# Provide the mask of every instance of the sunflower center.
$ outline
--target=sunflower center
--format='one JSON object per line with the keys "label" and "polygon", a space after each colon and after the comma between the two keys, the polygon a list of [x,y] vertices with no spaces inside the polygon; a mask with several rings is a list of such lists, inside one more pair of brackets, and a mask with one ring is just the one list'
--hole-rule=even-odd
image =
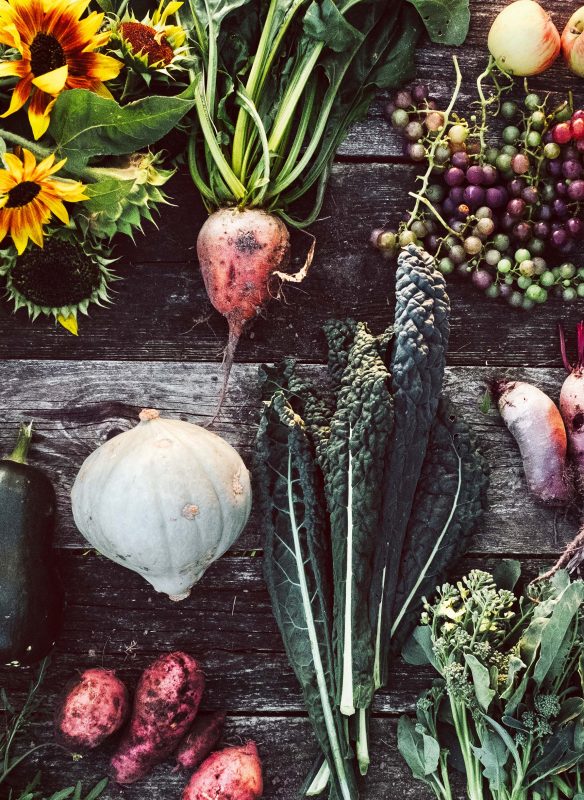
{"label": "sunflower center", "polygon": [[7,202],[4,207],[9,208],[23,207],[30,203],[37,196],[41,189],[40,185],[32,181],[23,181],[9,190]]}
{"label": "sunflower center", "polygon": [[63,49],[56,37],[50,34],[40,32],[36,34],[30,48],[31,54],[31,70],[35,77],[42,75],[64,66],[67,62],[65,54]]}
{"label": "sunflower center", "polygon": [[98,262],[86,254],[79,245],[52,237],[46,240],[44,249],[36,248],[29,248],[18,258],[10,274],[11,285],[27,300],[40,306],[59,307],[74,305],[88,298],[100,287],[102,278],[100,266]]}
{"label": "sunflower center", "polygon": [[168,65],[172,60],[174,56],[174,52],[165,35],[159,33],[153,28],[142,23],[132,22],[121,23],[120,29],[123,38],[135,54],[141,54],[147,57],[149,67],[158,64],[164,66]]}

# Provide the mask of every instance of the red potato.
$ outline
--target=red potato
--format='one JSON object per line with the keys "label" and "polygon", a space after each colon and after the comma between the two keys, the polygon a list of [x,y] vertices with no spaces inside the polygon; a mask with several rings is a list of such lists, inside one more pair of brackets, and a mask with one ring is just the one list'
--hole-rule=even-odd
{"label": "red potato", "polygon": [[66,688],[55,715],[55,734],[58,741],[68,748],[75,750],[84,750],[96,748],[108,737],[120,729],[128,714],[129,708],[128,692],[124,684],[113,671],[100,668],[86,669],[78,678],[72,680]]}
{"label": "red potato", "polygon": [[121,784],[131,784],[148,774],[154,766],[165,760],[176,748],[191,726],[196,716],[204,688],[204,676],[196,660],[184,652],[174,652],[158,657],[143,673],[137,686],[130,723],[117,751],[111,759],[111,770],[115,781]]}
{"label": "red potato", "polygon": [[212,751],[220,740],[222,734],[226,716],[226,712],[220,711],[205,715],[198,716],[187,736],[180,745],[176,754],[177,768],[192,770],[199,766]]}
{"label": "red potato", "polygon": [[210,215],[200,230],[197,241],[197,253],[202,274],[208,296],[215,309],[225,316],[229,325],[229,336],[224,358],[224,379],[219,401],[219,410],[223,402],[238,342],[246,324],[261,312],[271,298],[272,278],[277,271],[285,269],[290,260],[290,240],[288,230],[280,218],[259,209],[224,208]]}
{"label": "red potato", "polygon": [[497,402],[503,420],[518,444],[529,489],[536,497],[549,505],[563,505],[569,502],[572,494],[568,479],[567,458],[567,435],[559,410],[550,398],[538,388],[522,381],[493,380],[491,384],[491,390]]}
{"label": "red potato", "polygon": [[262,797],[263,789],[262,767],[256,744],[250,740],[245,746],[228,748],[214,753],[205,760],[198,771],[194,773],[184,791],[182,800],[257,800]]}

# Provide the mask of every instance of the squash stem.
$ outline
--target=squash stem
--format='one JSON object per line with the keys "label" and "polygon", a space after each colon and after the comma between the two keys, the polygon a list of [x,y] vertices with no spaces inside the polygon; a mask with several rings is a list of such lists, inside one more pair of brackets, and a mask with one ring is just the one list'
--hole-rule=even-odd
{"label": "squash stem", "polygon": [[32,421],[28,425],[22,424],[20,427],[17,441],[13,451],[5,460],[9,460],[17,463],[26,464],[27,462],[27,455],[32,437]]}

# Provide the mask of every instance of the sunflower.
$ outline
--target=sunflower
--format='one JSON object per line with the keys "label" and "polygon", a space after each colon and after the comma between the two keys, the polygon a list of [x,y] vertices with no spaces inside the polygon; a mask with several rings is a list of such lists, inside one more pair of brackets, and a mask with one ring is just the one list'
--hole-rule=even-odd
{"label": "sunflower", "polygon": [[43,250],[35,249],[28,250],[18,256],[13,248],[0,252],[0,275],[6,276],[6,286],[9,299],[13,302],[15,311],[24,307],[33,321],[40,315],[53,317],[64,327],[74,335],[78,333],[78,313],[87,315],[90,304],[102,305],[110,302],[108,287],[111,282],[117,279],[108,267],[113,261],[103,249],[92,246],[88,241],[82,242],[73,237],[69,231],[58,231],[48,236]]}
{"label": "sunflower", "polygon": [[147,80],[153,72],[162,72],[168,75],[168,70],[180,67],[180,62],[187,53],[185,28],[178,24],[169,24],[168,19],[180,9],[183,3],[178,0],[170,0],[165,6],[165,0],[161,0],[157,9],[139,21],[132,16],[122,19],[112,31],[112,42],[118,43],[118,49],[114,51],[123,58],[127,65],[140,74]]}
{"label": "sunflower", "polygon": [[0,0],[0,43],[21,53],[21,59],[0,61],[0,77],[13,76],[20,78],[12,93],[9,109],[1,116],[7,116],[19,110],[29,98],[28,115],[35,140],[43,135],[49,126],[51,109],[60,93],[66,89],[82,88],[110,96],[102,82],[117,77],[123,65],[114,58],[94,52],[109,41],[109,32],[98,33],[105,14],[93,12],[83,19],[79,19],[91,0]]}
{"label": "sunflower", "polygon": [[53,214],[64,224],[69,224],[69,215],[62,201],[75,202],[88,199],[84,192],[85,186],[80,182],[50,178],[65,164],[66,159],[56,163],[53,153],[37,164],[35,157],[29,150],[23,149],[23,159],[12,153],[5,153],[3,159],[7,169],[0,169],[0,243],[9,233],[19,254],[23,253],[30,239],[41,248],[43,244],[43,226],[48,223]]}

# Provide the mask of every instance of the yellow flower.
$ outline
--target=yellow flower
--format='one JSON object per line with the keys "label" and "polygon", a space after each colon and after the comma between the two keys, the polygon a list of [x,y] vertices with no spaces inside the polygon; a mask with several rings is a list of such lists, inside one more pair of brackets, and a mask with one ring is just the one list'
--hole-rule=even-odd
{"label": "yellow flower", "polygon": [[110,36],[109,32],[99,33],[105,14],[93,12],[83,19],[79,19],[91,0],[0,0],[0,43],[21,53],[21,59],[0,61],[0,77],[13,76],[20,78],[12,93],[9,109],[1,116],[7,116],[19,110],[30,99],[28,114],[34,137],[38,139],[47,130],[50,120],[50,112],[59,94],[66,89],[82,88],[110,96],[103,82],[118,76],[123,64],[111,57],[93,51],[106,44]]}
{"label": "yellow flower", "polygon": [[69,224],[69,215],[62,201],[75,202],[88,199],[84,192],[84,186],[81,182],[51,178],[64,164],[66,159],[55,163],[55,157],[53,153],[37,164],[35,157],[29,150],[23,149],[23,160],[11,153],[5,153],[3,159],[8,169],[0,169],[0,242],[10,233],[18,254],[22,254],[27,246],[29,238],[38,246],[43,247],[43,226],[49,222],[53,214],[64,224]]}

